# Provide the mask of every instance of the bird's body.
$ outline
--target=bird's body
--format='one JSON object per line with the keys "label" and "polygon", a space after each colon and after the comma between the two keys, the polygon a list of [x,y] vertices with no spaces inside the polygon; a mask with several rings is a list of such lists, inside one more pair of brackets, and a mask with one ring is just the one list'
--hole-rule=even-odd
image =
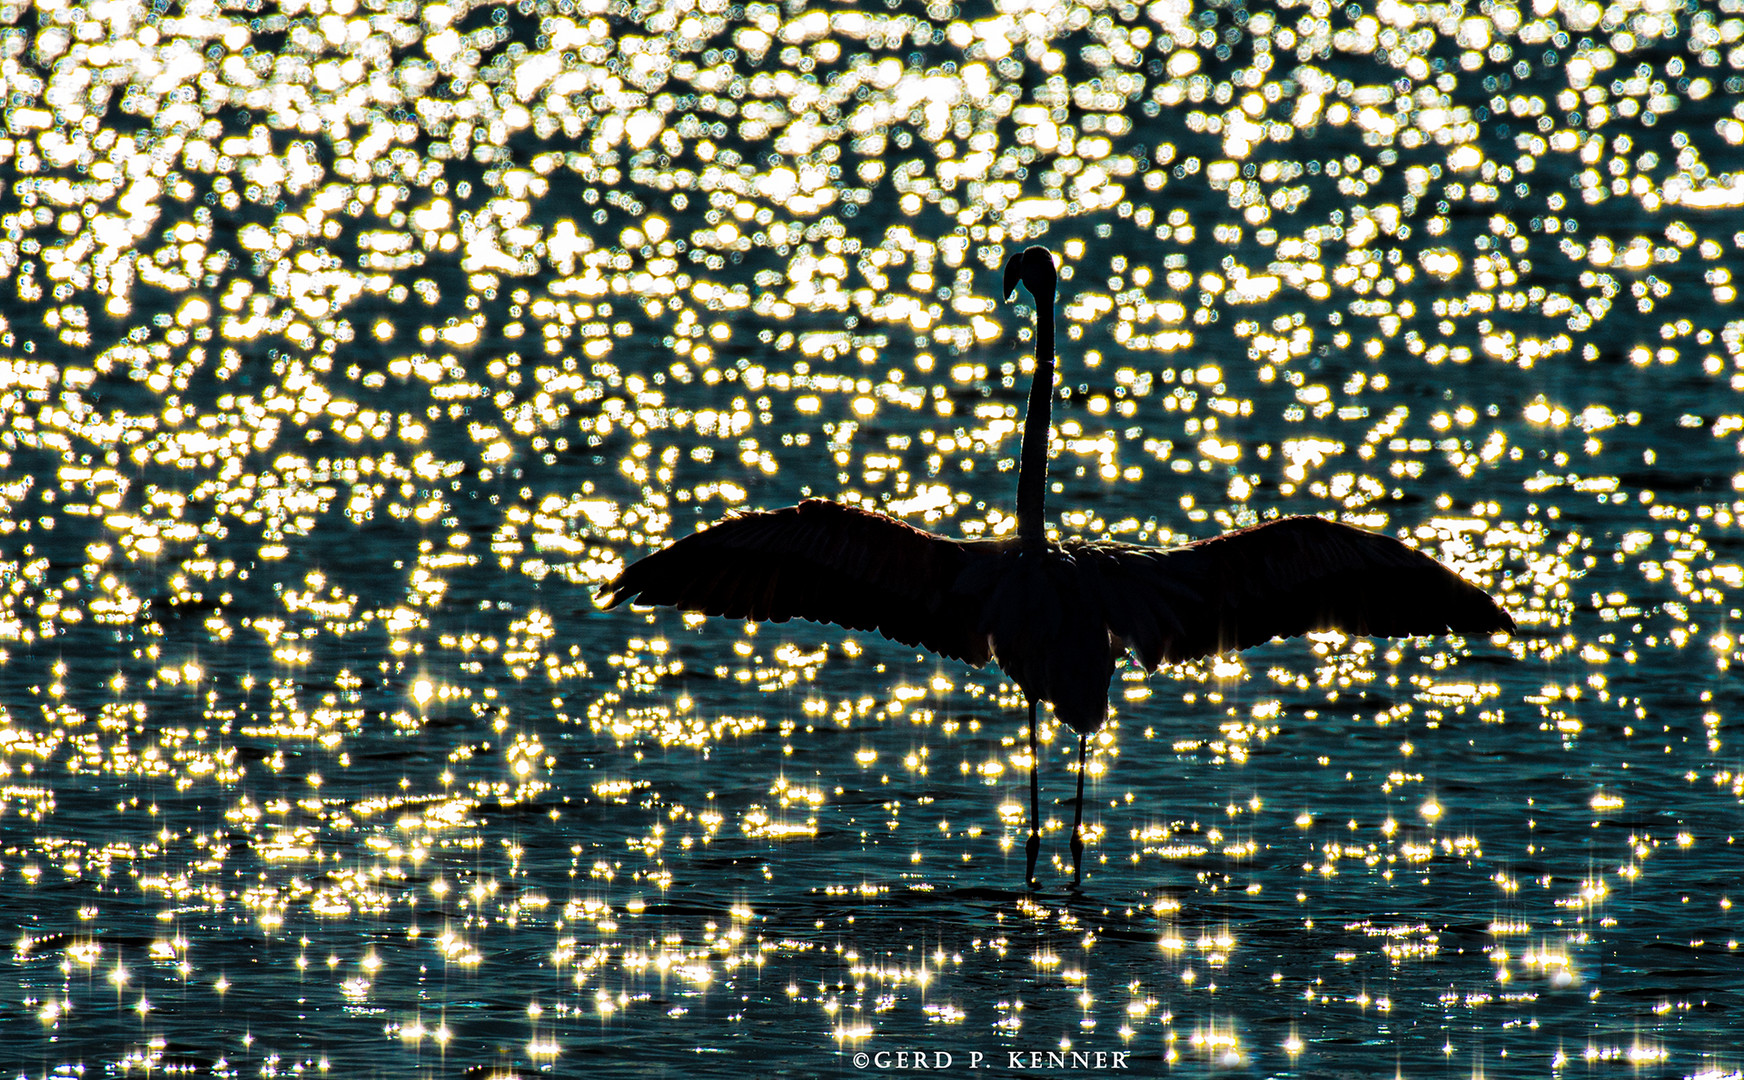
{"label": "bird's body", "polygon": [[[1053,263],[1045,249],[1029,248],[1006,266],[1006,294],[1021,280],[1038,301],[1037,366],[1023,438],[1016,536],[969,540],[948,539],[874,512],[815,498],[783,509],[733,515],[632,564],[602,589],[608,607],[629,601],[740,619],[778,621],[799,618],[870,631],[976,666],[992,661],[1018,685],[1029,703],[1031,759],[1037,758],[1035,704],[1044,702],[1081,737],[1077,811],[1081,818],[1084,739],[1106,722],[1109,683],[1122,653],[1149,669],[1318,630],[1385,636],[1512,630],[1512,620],[1488,595],[1439,563],[1394,539],[1314,517],[1288,517],[1168,549],[1076,538],[1050,542],[1041,518],[1053,374]],[[1039,791],[1033,769],[1027,879],[1032,880],[1039,844]],[[1082,855],[1081,822],[1073,823],[1074,874]]]}

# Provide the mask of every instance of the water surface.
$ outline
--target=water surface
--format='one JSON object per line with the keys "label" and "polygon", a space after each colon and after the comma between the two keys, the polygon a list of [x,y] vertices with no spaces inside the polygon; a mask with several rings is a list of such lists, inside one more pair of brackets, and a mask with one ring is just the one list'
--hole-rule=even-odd
{"label": "water surface", "polygon": [[[1744,320],[1738,312],[1744,17],[1737,4],[887,4],[286,2],[42,3],[0,8],[7,133],[0,143],[0,878],[12,939],[0,1054],[16,1076],[178,1068],[182,1075],[879,1074],[980,1069],[1241,1075],[1737,1076],[1739,762],[1728,732],[1737,707]],[[1045,723],[1042,889],[1021,891],[1029,764],[1021,696],[1000,678],[859,633],[596,608],[591,590],[626,562],[725,514],[819,495],[878,508],[953,536],[1009,531],[1031,312],[997,297],[1004,258],[1037,241],[1061,256],[1061,352],[1049,511],[1059,532],[1167,545],[1281,514],[1318,513],[1408,539],[1501,597],[1520,629],[1498,639],[1297,640],[1116,683],[1116,718],[1091,746],[1085,888],[1067,891],[1075,739]]]}

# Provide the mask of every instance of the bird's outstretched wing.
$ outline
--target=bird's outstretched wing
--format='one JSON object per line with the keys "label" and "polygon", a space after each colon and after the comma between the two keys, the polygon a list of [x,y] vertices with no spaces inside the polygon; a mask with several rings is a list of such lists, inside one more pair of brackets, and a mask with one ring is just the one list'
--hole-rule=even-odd
{"label": "bird's outstretched wing", "polygon": [[1308,515],[1285,518],[1165,550],[1104,543],[1083,543],[1072,553],[1101,593],[1110,629],[1146,667],[1207,656],[1318,630],[1336,630],[1355,635],[1404,636],[1446,633],[1489,633],[1514,630],[1514,620],[1490,596],[1436,560],[1392,538]]}
{"label": "bird's outstretched wing", "polygon": [[665,605],[715,616],[779,622],[798,618],[880,633],[894,640],[973,664],[985,663],[990,656],[986,632],[979,630],[978,603],[959,590],[961,571],[976,557],[974,542],[953,541],[910,526],[887,516],[823,500],[807,500],[794,507],[735,515],[640,559],[599,590],[607,608],[623,603]]}

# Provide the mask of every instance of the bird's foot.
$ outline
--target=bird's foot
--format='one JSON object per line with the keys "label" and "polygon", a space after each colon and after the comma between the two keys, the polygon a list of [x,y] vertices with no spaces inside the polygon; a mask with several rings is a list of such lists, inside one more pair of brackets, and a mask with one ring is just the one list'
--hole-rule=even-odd
{"label": "bird's foot", "polygon": [[1074,874],[1073,887],[1077,888],[1081,882],[1081,865],[1084,848],[1084,842],[1080,830],[1075,829],[1070,840],[1070,846],[1073,859]]}
{"label": "bird's foot", "polygon": [[1027,885],[1033,888],[1036,883],[1035,870],[1041,844],[1039,833],[1032,832],[1026,844],[1027,864],[1025,879]]}

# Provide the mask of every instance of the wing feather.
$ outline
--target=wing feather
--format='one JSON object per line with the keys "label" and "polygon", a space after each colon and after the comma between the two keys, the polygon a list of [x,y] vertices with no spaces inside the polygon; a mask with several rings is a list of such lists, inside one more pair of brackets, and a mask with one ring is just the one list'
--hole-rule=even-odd
{"label": "wing feather", "polygon": [[1393,538],[1310,516],[1284,518],[1167,550],[1106,543],[1080,544],[1073,556],[1096,564],[1111,630],[1147,666],[1198,658],[1319,630],[1337,630],[1354,635],[1405,636],[1447,633],[1489,633],[1514,630],[1514,620],[1489,595],[1431,557]]}
{"label": "wing feather", "polygon": [[987,635],[979,626],[979,601],[964,571],[986,555],[987,542],[949,540],[883,515],[823,500],[808,500],[794,507],[735,515],[634,562],[599,592],[606,608],[621,604],[662,605],[715,616],[777,622],[798,618],[880,633],[894,640],[977,665],[989,659]]}

